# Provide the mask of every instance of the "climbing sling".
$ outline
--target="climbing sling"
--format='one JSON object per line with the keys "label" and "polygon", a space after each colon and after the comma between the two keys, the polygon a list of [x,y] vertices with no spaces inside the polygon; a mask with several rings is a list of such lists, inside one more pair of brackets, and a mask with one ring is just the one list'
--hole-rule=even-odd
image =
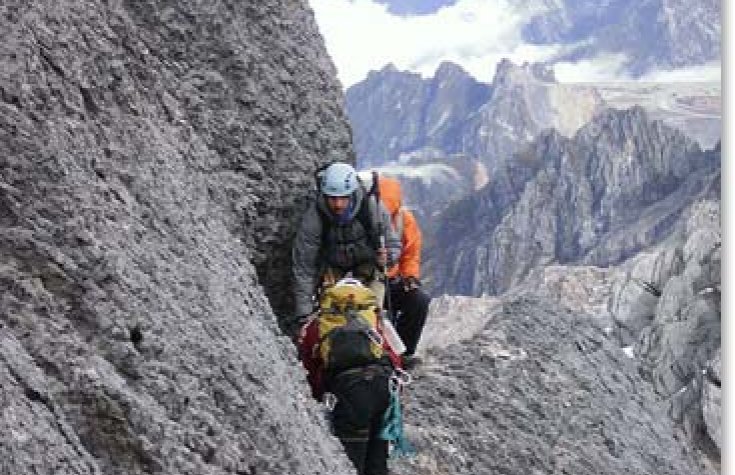
{"label": "climbing sling", "polygon": [[408,441],[403,432],[403,422],[400,398],[400,391],[402,386],[411,383],[411,376],[403,370],[397,369],[391,377],[390,382],[390,401],[388,409],[384,413],[380,438],[390,442],[392,448],[390,457],[412,456],[416,454],[416,450]]}

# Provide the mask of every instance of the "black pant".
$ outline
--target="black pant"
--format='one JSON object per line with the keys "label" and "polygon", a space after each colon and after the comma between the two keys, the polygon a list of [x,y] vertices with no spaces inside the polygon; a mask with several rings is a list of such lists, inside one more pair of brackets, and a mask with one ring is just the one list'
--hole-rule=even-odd
{"label": "black pant", "polygon": [[338,398],[332,414],[332,423],[335,434],[343,444],[346,453],[355,466],[359,475],[387,475],[388,442],[379,438],[383,416],[390,404],[389,380],[392,369],[383,365],[372,365],[367,367],[344,371],[329,381],[329,390]]}
{"label": "black pant", "polygon": [[406,347],[405,355],[410,356],[414,354],[420,338],[426,319],[431,298],[419,288],[406,292],[400,279],[395,279],[390,282],[390,310],[394,315],[398,315],[396,329]]}

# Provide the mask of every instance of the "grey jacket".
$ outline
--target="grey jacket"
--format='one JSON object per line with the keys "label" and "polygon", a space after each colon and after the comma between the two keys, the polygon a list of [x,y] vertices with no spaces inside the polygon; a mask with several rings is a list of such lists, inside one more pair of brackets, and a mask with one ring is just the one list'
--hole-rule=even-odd
{"label": "grey jacket", "polygon": [[[368,206],[373,228],[375,236],[380,229],[385,236],[389,265],[397,261],[400,255],[401,243],[400,238],[391,227],[389,214],[381,203],[377,203],[374,197],[367,197],[364,189],[360,186],[352,196],[354,206],[345,223],[340,224],[330,210],[324,196],[320,192],[308,208],[303,217],[292,248],[294,297],[295,303],[293,319],[312,313],[314,305],[312,298],[322,273],[327,267],[335,266],[336,257],[330,255],[330,237],[336,234],[353,236],[356,240],[350,244],[351,248],[363,249],[358,256],[352,255],[348,257],[342,270],[348,270],[355,265],[372,265],[376,270],[375,252],[379,244],[372,242],[358,217],[361,206]],[[369,257],[364,253],[368,246],[370,252]]]}

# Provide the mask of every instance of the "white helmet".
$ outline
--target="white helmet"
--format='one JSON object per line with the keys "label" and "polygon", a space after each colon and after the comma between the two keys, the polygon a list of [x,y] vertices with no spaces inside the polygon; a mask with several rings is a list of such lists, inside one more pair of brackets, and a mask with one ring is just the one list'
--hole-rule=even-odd
{"label": "white helmet", "polygon": [[320,186],[321,192],[328,196],[333,196],[338,197],[351,195],[358,188],[357,174],[355,169],[350,164],[338,162],[330,165],[322,172]]}

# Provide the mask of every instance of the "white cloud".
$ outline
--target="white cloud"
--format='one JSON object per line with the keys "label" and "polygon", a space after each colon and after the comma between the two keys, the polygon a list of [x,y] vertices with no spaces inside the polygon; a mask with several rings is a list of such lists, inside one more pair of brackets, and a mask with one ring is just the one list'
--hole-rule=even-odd
{"label": "white cloud", "polygon": [[673,70],[664,70],[654,71],[645,75],[639,81],[658,82],[720,82],[722,77],[721,72],[721,64],[719,60],[701,65]]}
{"label": "white cloud", "polygon": [[720,82],[721,76],[721,65],[719,61],[715,61],[700,65],[671,70],[659,70],[650,72],[643,76],[635,78],[624,71],[624,66],[627,60],[626,54],[615,53],[599,55],[592,59],[588,59],[575,62],[559,62],[554,65],[555,76],[559,82],[567,83],[590,82],[658,82],[665,83],[688,82]]}
{"label": "white cloud", "polygon": [[521,26],[530,13],[529,7],[520,8],[508,0],[461,0],[454,5],[444,7],[432,15],[400,17],[389,14],[385,5],[380,5],[368,0],[309,0],[329,51],[337,67],[339,78],[345,88],[364,79],[369,71],[380,69],[391,61],[400,69],[415,71],[425,76],[432,76],[441,61],[448,60],[461,65],[481,81],[491,81],[497,61],[506,56],[515,62],[535,61],[547,58],[556,51],[556,47],[525,45],[521,38]]}
{"label": "white cloud", "polygon": [[561,62],[554,64],[554,71],[556,79],[560,82],[566,83],[589,82],[610,82],[624,79],[631,80],[630,78],[624,76],[621,72],[623,67],[627,60],[626,54],[615,53],[600,55],[592,59],[587,59],[576,62]]}
{"label": "white cloud", "polygon": [[[491,82],[497,63],[504,57],[517,64],[549,60],[570,47],[559,45],[533,45],[525,43],[521,36],[522,27],[530,16],[539,12],[543,1],[493,0],[459,0],[456,4],[443,7],[432,15],[400,16],[390,14],[385,6],[369,0],[309,0],[331,56],[338,70],[338,75],[344,89],[364,79],[369,71],[382,69],[387,63],[394,63],[398,69],[416,72],[426,77],[432,76],[441,61],[451,61],[460,65],[480,81]],[[611,53],[573,63],[569,62],[557,63],[554,67],[557,79],[561,82],[661,81],[669,82],[720,81],[720,61],[680,70],[653,72],[640,79],[635,79],[623,72],[627,56]]]}

